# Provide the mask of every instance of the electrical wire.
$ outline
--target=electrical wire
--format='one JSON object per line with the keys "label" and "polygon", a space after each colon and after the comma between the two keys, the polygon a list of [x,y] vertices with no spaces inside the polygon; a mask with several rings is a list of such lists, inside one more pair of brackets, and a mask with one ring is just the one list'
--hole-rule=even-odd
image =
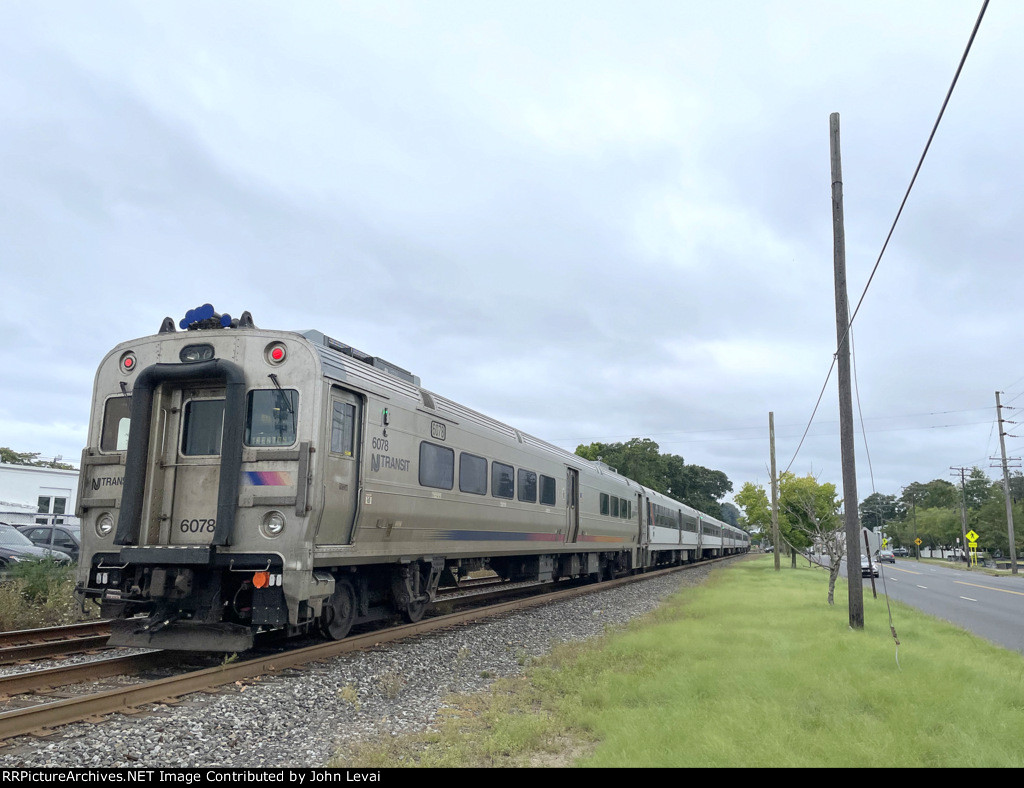
{"label": "electrical wire", "polygon": [[[879,254],[856,306],[849,318],[846,331],[837,344],[837,348],[824,385],[804,434],[805,438],[810,428],[837,360],[839,351],[850,332],[855,319],[870,287],[915,183],[963,68],[987,8],[989,0],[983,0],[983,4],[969,38],[939,112],[913,174]],[[800,444],[787,468],[791,467],[805,439],[801,438]]]}

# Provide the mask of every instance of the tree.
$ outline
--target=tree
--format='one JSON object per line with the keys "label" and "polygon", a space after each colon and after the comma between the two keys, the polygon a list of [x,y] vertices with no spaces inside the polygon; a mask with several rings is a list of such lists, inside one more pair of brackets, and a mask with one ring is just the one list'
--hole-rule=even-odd
{"label": "tree", "polygon": [[836,485],[829,483],[819,483],[811,474],[801,478],[787,471],[781,475],[779,481],[779,515],[780,529],[789,543],[798,550],[817,544],[829,559],[828,605],[834,605],[834,587],[845,552],[845,533],[840,518],[841,500],[837,499]]}
{"label": "tree", "polygon": [[608,444],[597,442],[577,447],[576,454],[588,460],[604,462],[621,474],[636,481],[645,486],[669,496],[713,517],[722,518],[722,513],[719,499],[732,490],[732,484],[724,473],[696,465],[687,465],[681,456],[660,453],[659,445],[651,439],[634,438],[625,443],[614,443]]}
{"label": "tree", "polygon": [[741,489],[734,497],[735,501],[744,510],[741,525],[749,532],[759,531],[763,535],[770,533],[771,525],[771,509],[764,487],[746,481]]}
{"label": "tree", "polygon": [[897,519],[898,511],[897,499],[895,495],[886,495],[879,493],[871,493],[860,505],[859,509],[861,525],[873,531],[880,529],[884,524],[889,523]]}
{"label": "tree", "polygon": [[740,511],[736,506],[728,502],[723,502],[721,505],[721,514],[720,519],[729,524],[736,527],[740,527]]}
{"label": "tree", "polygon": [[7,447],[0,447],[0,462],[4,463],[37,467],[42,467],[55,468],[67,470],[75,470],[74,466],[58,461],[62,458],[58,457],[53,460],[39,460],[39,452],[17,452]]}
{"label": "tree", "polygon": [[945,480],[937,479],[927,483],[914,482],[904,489],[900,499],[901,511],[904,515],[916,504],[917,509],[928,508],[954,508],[960,506],[960,492],[956,486]]}
{"label": "tree", "polygon": [[971,470],[964,482],[963,489],[963,496],[966,500],[967,508],[971,510],[979,509],[996,494],[1005,506],[1005,501],[1001,484],[995,485],[995,491],[993,483],[982,470],[975,466]]}

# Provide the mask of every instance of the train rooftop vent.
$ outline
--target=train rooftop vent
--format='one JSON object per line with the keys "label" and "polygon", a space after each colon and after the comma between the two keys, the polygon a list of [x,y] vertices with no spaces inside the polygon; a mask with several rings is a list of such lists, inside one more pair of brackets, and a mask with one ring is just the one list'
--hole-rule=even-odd
{"label": "train rooftop vent", "polygon": [[367,354],[341,342],[325,335],[318,331],[312,330],[299,333],[314,343],[319,343],[325,346],[382,371],[394,377],[416,386],[420,387],[420,378],[408,371],[383,359]]}

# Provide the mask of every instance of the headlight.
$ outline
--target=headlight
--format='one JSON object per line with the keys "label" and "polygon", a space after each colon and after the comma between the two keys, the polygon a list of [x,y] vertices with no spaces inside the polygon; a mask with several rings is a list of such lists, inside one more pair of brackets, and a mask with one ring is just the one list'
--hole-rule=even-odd
{"label": "headlight", "polygon": [[114,525],[113,517],[108,513],[104,512],[98,518],[95,525],[96,532],[101,537],[105,537],[110,534],[113,529]]}
{"label": "headlight", "polygon": [[280,511],[273,510],[266,513],[263,518],[261,525],[261,530],[266,537],[271,538],[277,537],[283,532],[286,522],[284,515]]}

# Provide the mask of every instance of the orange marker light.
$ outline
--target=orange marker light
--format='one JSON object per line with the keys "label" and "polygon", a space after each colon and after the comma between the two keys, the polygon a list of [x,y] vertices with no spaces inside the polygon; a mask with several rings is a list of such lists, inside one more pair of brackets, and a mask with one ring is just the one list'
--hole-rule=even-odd
{"label": "orange marker light", "polygon": [[253,577],[253,587],[260,589],[268,586],[269,582],[269,572],[256,572]]}

